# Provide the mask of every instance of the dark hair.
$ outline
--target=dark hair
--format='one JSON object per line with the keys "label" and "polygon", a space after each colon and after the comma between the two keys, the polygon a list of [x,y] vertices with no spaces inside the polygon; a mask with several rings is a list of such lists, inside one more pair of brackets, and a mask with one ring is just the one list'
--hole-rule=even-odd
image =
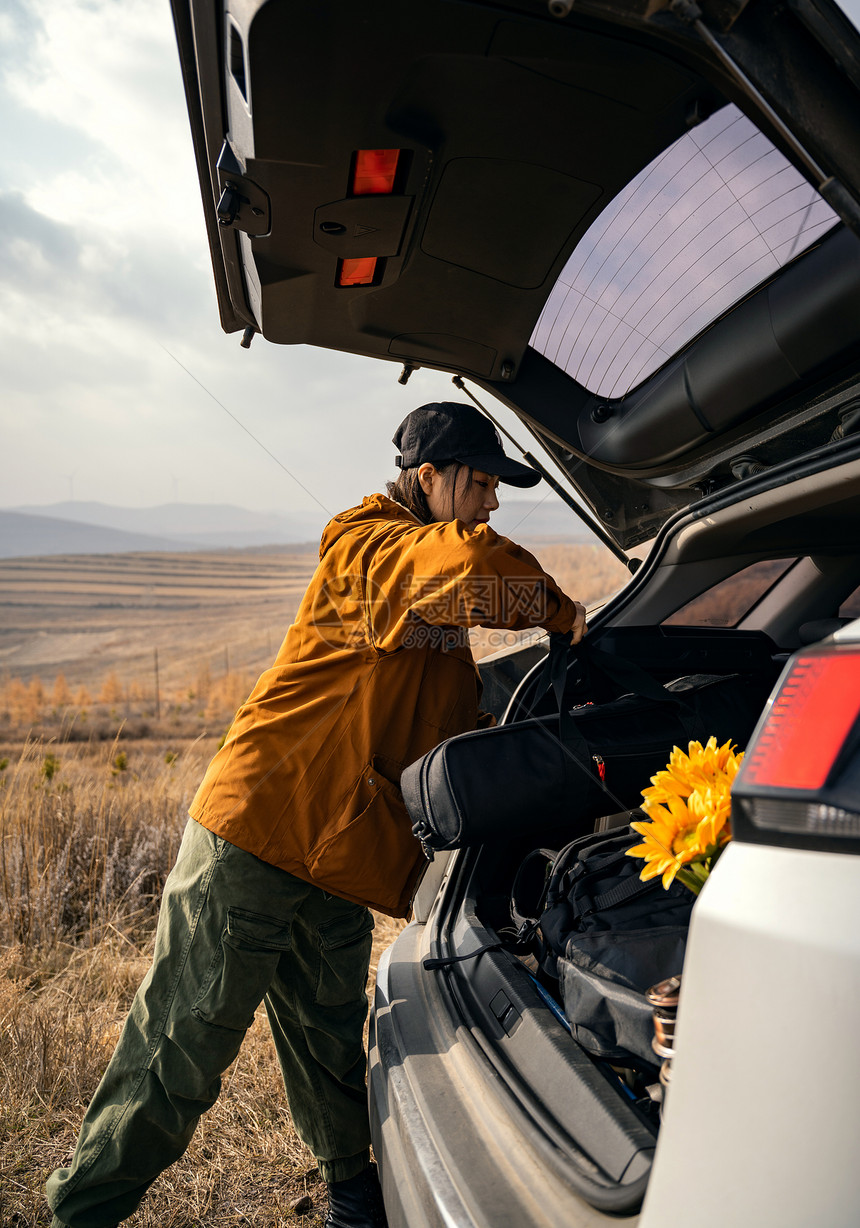
{"label": "dark hair", "polygon": [[[418,477],[419,465],[402,471],[394,482],[388,482],[386,489],[388,497],[400,503],[410,511],[424,524],[431,524],[434,519]],[[451,500],[451,519],[454,519],[457,479],[461,469],[468,469],[470,484],[473,471],[469,466],[462,465],[456,461],[432,462],[437,470],[446,480],[450,480]]]}

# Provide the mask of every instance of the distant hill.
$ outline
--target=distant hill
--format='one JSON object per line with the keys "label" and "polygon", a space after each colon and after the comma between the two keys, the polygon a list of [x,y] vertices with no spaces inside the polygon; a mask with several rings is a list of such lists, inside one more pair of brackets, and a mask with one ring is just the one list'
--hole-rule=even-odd
{"label": "distant hill", "polygon": [[65,554],[93,554],[120,553],[136,551],[155,552],[198,549],[192,542],[182,547],[177,541],[151,534],[133,533],[46,516],[25,514],[0,510],[0,557],[8,558]]}
{"label": "distant hill", "polygon": [[327,517],[325,512],[296,512],[287,514],[256,512],[230,505],[173,503],[149,507],[126,507],[97,502],[66,501],[48,505],[23,505],[8,510],[28,515],[53,518],[139,534],[153,535],[180,543],[179,549],[223,548],[318,541]]}
{"label": "distant hill", "polygon": [[[326,514],[303,511],[287,514],[255,512],[232,505],[175,503],[146,508],[125,507],[96,502],[67,501],[49,505],[22,506],[0,511],[0,558],[72,553],[91,554],[138,551],[181,551],[317,543],[326,521]],[[513,499],[503,487],[501,505],[490,521],[497,531],[516,540],[553,539],[575,542],[594,540],[579,519],[553,495],[540,499]]]}

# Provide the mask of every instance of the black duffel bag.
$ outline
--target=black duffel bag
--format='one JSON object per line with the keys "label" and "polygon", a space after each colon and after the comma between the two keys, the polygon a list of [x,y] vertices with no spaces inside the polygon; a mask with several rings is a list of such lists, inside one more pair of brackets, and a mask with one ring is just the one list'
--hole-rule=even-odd
{"label": "black duffel bag", "polygon": [[644,994],[649,987],[682,971],[690,916],[694,901],[694,894],[676,882],[665,891],[660,878],[641,881],[642,860],[626,856],[626,851],[642,840],[626,825],[604,833],[592,833],[570,843],[557,854],[539,849],[525,860],[512,890],[511,912],[519,927],[519,944],[530,948],[546,973],[559,980],[559,995],[573,1036],[585,1050],[602,1059],[615,1063],[651,1067],[659,1062],[650,1043],[654,1034],[652,1010]]}
{"label": "black duffel bag", "polygon": [[[415,832],[429,858],[438,850],[471,846],[521,832],[538,823],[542,830],[562,829],[565,837],[590,831],[597,817],[637,807],[652,775],[666,765],[673,746],[715,736],[719,744],[729,739],[743,747],[751,734],[773,683],[766,674],[734,675],[695,674],[663,685],[637,666],[602,650],[588,647],[587,639],[572,650],[564,636],[552,636],[540,694],[552,686],[558,706],[558,713],[462,734],[440,744],[404,770],[399,783]],[[607,703],[583,705],[569,712],[563,698],[569,654],[574,654],[590,673],[598,672],[629,693]]]}

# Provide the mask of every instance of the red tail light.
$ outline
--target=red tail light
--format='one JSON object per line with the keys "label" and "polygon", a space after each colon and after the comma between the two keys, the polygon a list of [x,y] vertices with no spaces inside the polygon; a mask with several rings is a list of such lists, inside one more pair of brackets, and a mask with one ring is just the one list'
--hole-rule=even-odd
{"label": "red tail light", "polygon": [[397,149],[374,149],[356,151],[350,186],[350,190],[353,195],[374,195],[391,194],[393,190],[401,151]]}
{"label": "red tail light", "polygon": [[831,653],[800,655],[794,661],[772,705],[754,745],[742,769],[745,782],[750,785],[802,790],[816,790],[822,787],[860,712],[860,651],[835,650]]}
{"label": "red tail light", "polygon": [[774,698],[760,722],[732,788],[732,826],[735,839],[829,852],[860,853],[860,743],[857,724],[860,719],[860,645],[848,642],[799,651],[787,667]]}

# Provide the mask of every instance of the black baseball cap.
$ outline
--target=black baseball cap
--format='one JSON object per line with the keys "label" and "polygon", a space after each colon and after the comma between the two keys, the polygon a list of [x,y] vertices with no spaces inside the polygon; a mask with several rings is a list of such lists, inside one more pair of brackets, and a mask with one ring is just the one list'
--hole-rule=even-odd
{"label": "black baseball cap", "polygon": [[400,469],[410,469],[427,462],[438,463],[456,461],[477,470],[499,477],[500,481],[522,488],[534,487],[542,476],[534,469],[505,455],[500,437],[490,421],[471,405],[451,402],[429,403],[412,411],[399,426],[392,440],[400,452],[395,461]]}

